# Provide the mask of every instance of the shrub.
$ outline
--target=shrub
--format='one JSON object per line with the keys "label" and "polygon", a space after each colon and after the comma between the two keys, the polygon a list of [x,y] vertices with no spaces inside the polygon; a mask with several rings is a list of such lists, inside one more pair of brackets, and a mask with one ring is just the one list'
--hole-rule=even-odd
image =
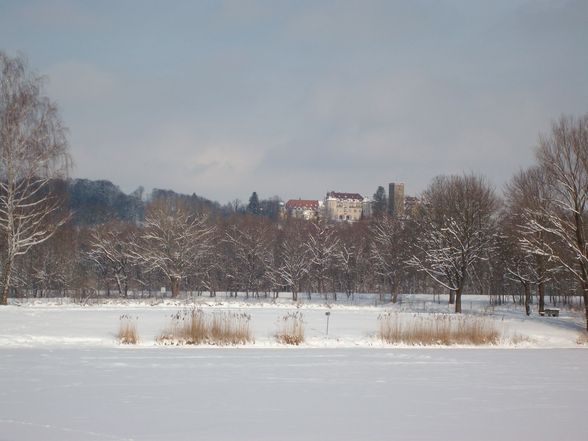
{"label": "shrub", "polygon": [[163,331],[157,339],[157,343],[168,344],[185,344],[198,345],[202,344],[223,345],[232,345],[243,344],[253,341],[250,328],[250,315],[243,313],[217,312],[210,314],[206,314],[200,309],[179,311],[171,316],[171,325]]}
{"label": "shrub", "polygon": [[416,315],[408,322],[399,320],[398,315],[387,312],[378,317],[379,324],[378,337],[386,343],[402,343],[412,345],[441,345],[464,344],[480,345],[497,343],[500,335],[492,323],[481,317],[447,315],[447,314]]}
{"label": "shrub", "polygon": [[117,334],[117,338],[121,344],[137,344],[139,340],[138,335],[136,321],[139,318],[134,318],[124,314],[119,317],[119,330]]}
{"label": "shrub", "polygon": [[278,330],[275,336],[277,341],[283,344],[294,345],[300,345],[304,340],[304,323],[302,313],[299,311],[288,313],[278,320]]}
{"label": "shrub", "polygon": [[514,333],[510,338],[510,342],[515,345],[519,345],[524,343],[528,343],[532,342],[531,338],[528,337],[528,336],[517,333]]}
{"label": "shrub", "polygon": [[250,325],[251,315],[243,313],[214,313],[212,316],[212,322],[210,326],[210,338],[215,344],[224,345],[231,345],[244,344],[248,342],[253,342],[253,338],[251,334]]}

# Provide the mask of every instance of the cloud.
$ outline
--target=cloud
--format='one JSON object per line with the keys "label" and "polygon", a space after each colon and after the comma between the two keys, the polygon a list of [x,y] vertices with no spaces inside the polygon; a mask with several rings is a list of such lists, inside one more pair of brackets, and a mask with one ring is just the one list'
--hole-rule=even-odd
{"label": "cloud", "polygon": [[100,24],[99,17],[82,3],[71,0],[54,0],[50,2],[39,0],[25,3],[19,3],[13,13],[15,19],[19,20],[22,24],[26,23],[31,26],[48,26],[54,28],[70,27],[75,27],[81,30],[83,29],[87,31],[89,27],[94,27]]}
{"label": "cloud", "polygon": [[[549,121],[563,113],[585,113],[588,99],[588,53],[583,46],[588,34],[585,26],[586,2],[508,0],[484,3],[454,0],[441,2],[395,2],[373,1],[181,3],[174,8],[151,2],[139,10],[124,2],[115,9],[101,3],[88,4],[60,1],[55,8],[43,2],[13,6],[10,18],[0,17],[0,25],[12,20],[19,25],[0,26],[0,38],[46,61],[41,71],[49,75],[48,93],[61,107],[65,123],[71,128],[71,143],[79,176],[111,179],[129,192],[138,186],[171,188],[220,200],[245,199],[253,192],[284,197],[320,197],[328,190],[355,191],[371,196],[378,186],[397,179],[406,182],[407,193],[417,193],[426,187],[433,176],[444,173],[481,172],[499,187],[514,171],[533,162],[532,147],[540,131],[549,130]],[[27,32],[36,23],[40,33]]]}
{"label": "cloud", "polygon": [[67,61],[53,65],[46,70],[46,74],[49,79],[47,86],[49,95],[57,101],[69,105],[77,107],[87,105],[92,105],[99,101],[103,102],[112,100],[116,94],[119,85],[116,78],[111,74],[102,70],[93,64],[76,61]]}

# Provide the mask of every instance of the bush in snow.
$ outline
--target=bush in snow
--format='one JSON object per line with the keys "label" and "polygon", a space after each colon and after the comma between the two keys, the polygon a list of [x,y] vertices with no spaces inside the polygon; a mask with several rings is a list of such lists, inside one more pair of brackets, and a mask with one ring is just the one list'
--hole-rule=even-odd
{"label": "bush in snow", "polygon": [[278,330],[275,336],[277,341],[284,344],[294,345],[298,345],[304,342],[304,323],[302,313],[299,311],[288,313],[278,320]]}
{"label": "bush in snow", "polygon": [[378,317],[379,324],[378,337],[386,343],[402,343],[412,345],[441,345],[464,344],[478,345],[487,344],[497,344],[499,337],[499,333],[491,322],[481,317],[463,316],[456,316],[444,314],[420,315],[414,315],[411,320],[400,321],[398,314],[387,312]]}
{"label": "bush in snow", "polygon": [[119,330],[117,334],[117,338],[121,344],[137,344],[139,340],[138,335],[136,321],[139,318],[134,318],[124,314],[119,317]]}
{"label": "bush in snow", "polygon": [[202,344],[223,345],[235,345],[253,342],[250,326],[251,315],[243,313],[215,312],[209,315],[200,309],[179,311],[171,316],[171,324],[157,339],[157,343],[168,344],[189,344],[198,345]]}

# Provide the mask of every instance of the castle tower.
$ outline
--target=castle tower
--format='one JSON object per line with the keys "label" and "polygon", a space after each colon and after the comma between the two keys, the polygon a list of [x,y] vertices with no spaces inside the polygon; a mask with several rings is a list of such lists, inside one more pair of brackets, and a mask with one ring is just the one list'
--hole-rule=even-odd
{"label": "castle tower", "polygon": [[399,217],[404,215],[404,183],[389,183],[389,193],[388,213],[393,216],[397,216]]}

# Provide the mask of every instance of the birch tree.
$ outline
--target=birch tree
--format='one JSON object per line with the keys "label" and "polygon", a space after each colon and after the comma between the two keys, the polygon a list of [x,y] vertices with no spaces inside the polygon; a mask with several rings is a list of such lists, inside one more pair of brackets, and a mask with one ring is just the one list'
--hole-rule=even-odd
{"label": "birch tree", "polygon": [[0,235],[2,239],[0,291],[0,304],[7,304],[9,291],[12,283],[15,259],[26,254],[30,249],[44,242],[52,236],[58,227],[65,222],[65,216],[59,216],[60,198],[51,190],[51,179],[67,176],[70,164],[64,127],[54,104],[42,94],[42,78],[27,71],[27,67],[22,58],[12,58],[0,51]]}
{"label": "birch tree", "polygon": [[417,270],[425,273],[440,285],[450,291],[450,302],[454,300],[456,313],[461,313],[461,296],[474,264],[487,257],[489,248],[493,246],[495,238],[495,213],[498,206],[498,201],[493,191],[483,178],[473,175],[438,176],[423,194],[425,208],[419,221],[422,236],[416,242],[413,256],[406,263]]}

